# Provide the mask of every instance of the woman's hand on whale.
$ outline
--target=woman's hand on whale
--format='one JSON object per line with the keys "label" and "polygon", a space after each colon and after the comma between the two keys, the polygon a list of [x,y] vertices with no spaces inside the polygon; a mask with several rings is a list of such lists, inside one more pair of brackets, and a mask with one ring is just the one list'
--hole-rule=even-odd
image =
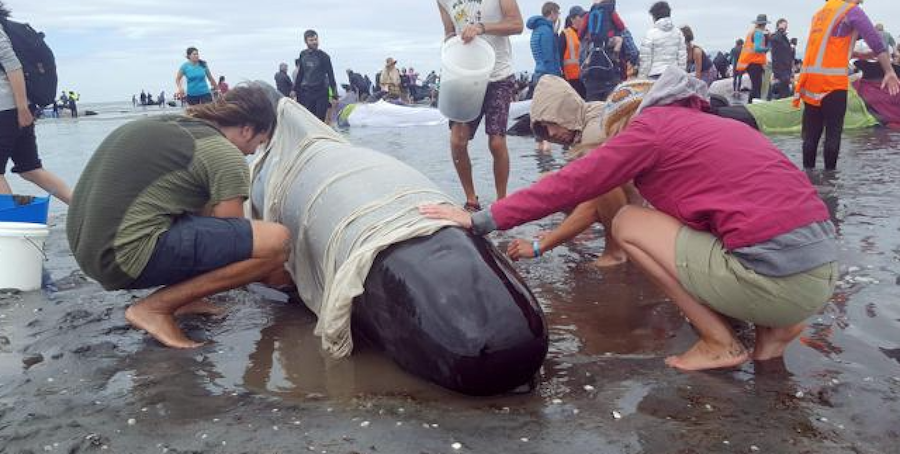
{"label": "woman's hand on whale", "polygon": [[427,218],[434,219],[442,219],[454,222],[467,229],[472,229],[472,218],[471,214],[462,208],[443,204],[419,205],[419,212]]}

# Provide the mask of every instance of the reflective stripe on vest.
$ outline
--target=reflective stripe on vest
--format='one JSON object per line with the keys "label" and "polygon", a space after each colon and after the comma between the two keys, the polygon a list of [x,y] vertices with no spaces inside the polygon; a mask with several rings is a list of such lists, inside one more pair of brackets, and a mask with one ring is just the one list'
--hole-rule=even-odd
{"label": "reflective stripe on vest", "polygon": [[766,65],[767,61],[766,52],[755,52],[755,48],[753,40],[756,31],[755,27],[748,35],[741,52],[738,63],[736,67],[737,71],[745,71],[750,64],[758,64],[762,66]]}
{"label": "reflective stripe on vest", "polygon": [[798,92],[801,97],[805,99],[806,98],[811,98],[816,100],[820,103],[828,93],[817,93],[811,92],[801,87]]}
{"label": "reflective stripe on vest", "polygon": [[840,0],[830,0],[813,18],[804,64],[795,92],[795,105],[799,105],[801,99],[811,105],[819,106],[824,98],[833,91],[849,89],[849,74],[848,69],[849,61],[857,35],[856,31],[847,37],[833,37],[834,30],[845,18],[848,12],[857,5]]}
{"label": "reflective stripe on vest", "polygon": [[566,79],[571,80],[579,79],[580,75],[580,62],[579,58],[580,52],[580,44],[578,40],[576,32],[570,28],[564,29],[564,33],[566,40],[566,49],[563,62],[563,72]]}

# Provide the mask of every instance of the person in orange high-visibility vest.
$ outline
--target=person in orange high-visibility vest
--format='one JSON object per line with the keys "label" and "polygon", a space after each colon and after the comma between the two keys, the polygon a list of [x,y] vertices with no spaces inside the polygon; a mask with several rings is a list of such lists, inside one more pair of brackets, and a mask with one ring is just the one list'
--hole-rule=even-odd
{"label": "person in orange high-visibility vest", "polygon": [[560,35],[559,41],[560,47],[560,55],[562,55],[562,70],[564,78],[576,91],[585,100],[586,92],[585,87],[581,79],[580,57],[581,51],[581,45],[578,31],[582,26],[586,12],[581,6],[576,5],[570,8],[569,14],[566,19],[566,27]]}
{"label": "person in orange high-visibility vest", "polygon": [[767,62],[767,52],[769,51],[768,40],[768,32],[765,26],[770,23],[767,19],[767,15],[761,13],[754,22],[755,26],[748,34],[735,70],[742,73],[747,72],[750,77],[752,86],[750,96],[748,102],[752,103],[753,99],[760,99],[765,69]]}
{"label": "person in orange high-visibility vest", "polygon": [[824,130],[825,136],[824,152],[825,170],[836,170],[846,108],[849,83],[849,59],[857,38],[862,37],[876,56],[885,73],[882,85],[892,96],[900,92],[900,81],[891,66],[889,53],[872,23],[859,6],[862,0],[828,0],[823,8],[818,11],[813,18],[802,70],[795,91],[795,105],[799,107],[801,100],[804,105],[802,129],[803,143],[803,166],[807,169],[815,168],[819,141]]}

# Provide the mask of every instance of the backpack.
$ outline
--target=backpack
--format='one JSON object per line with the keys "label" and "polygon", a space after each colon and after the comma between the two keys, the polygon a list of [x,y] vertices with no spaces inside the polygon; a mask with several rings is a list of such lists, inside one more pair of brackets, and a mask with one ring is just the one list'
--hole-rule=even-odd
{"label": "backpack", "polygon": [[30,102],[40,107],[54,104],[57,91],[58,81],[54,54],[44,40],[44,33],[36,31],[28,24],[11,21],[7,19],[0,19],[0,22],[9,38],[15,53],[22,65],[28,98]]}
{"label": "backpack", "polygon": [[713,61],[713,65],[715,66],[719,74],[719,78],[723,78],[727,77],[728,66],[729,66],[728,58],[723,52],[718,52],[716,56]]}
{"label": "backpack", "polygon": [[594,4],[588,13],[586,27],[583,32],[581,54],[580,58],[582,75],[587,71],[597,70],[604,71],[616,70],[616,62],[608,53],[609,40],[615,35],[615,26],[612,19],[615,8],[615,2],[605,2]]}

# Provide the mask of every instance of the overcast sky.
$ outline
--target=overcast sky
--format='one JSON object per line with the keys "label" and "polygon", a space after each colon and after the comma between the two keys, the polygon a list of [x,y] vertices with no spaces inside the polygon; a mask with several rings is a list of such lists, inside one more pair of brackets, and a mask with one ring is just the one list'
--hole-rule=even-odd
{"label": "overcast sky", "polygon": [[[31,23],[35,28],[44,32],[57,57],[61,88],[80,91],[83,102],[125,100],[142,90],[174,92],[174,76],[188,46],[197,46],[216,77],[223,74],[231,84],[250,79],[272,80],[279,62],[292,63],[302,48],[302,32],[309,27],[319,31],[321,47],[332,56],[338,82],[345,82],[347,67],[373,76],[389,55],[399,61],[398,67],[414,67],[422,74],[438,69],[442,27],[435,0],[261,0],[257,1],[123,0],[4,0],[14,19]],[[757,0],[749,1],[670,0],[676,25],[692,25],[698,45],[715,50],[729,49],[737,37],[745,35],[757,13],[767,13],[772,22],[781,16],[791,21],[790,35],[799,37],[803,47],[812,12],[823,3],[817,0]],[[648,12],[651,0],[618,0],[619,10],[638,43],[652,23]],[[896,0],[869,0],[863,7],[874,22],[883,21],[889,31],[900,31],[900,8]],[[513,38],[515,66],[520,70],[532,70],[533,64],[528,45],[529,31]],[[524,19],[539,13],[543,0],[518,0]],[[558,2],[565,12],[576,3]],[[587,7],[591,0],[582,0],[580,4]]]}

